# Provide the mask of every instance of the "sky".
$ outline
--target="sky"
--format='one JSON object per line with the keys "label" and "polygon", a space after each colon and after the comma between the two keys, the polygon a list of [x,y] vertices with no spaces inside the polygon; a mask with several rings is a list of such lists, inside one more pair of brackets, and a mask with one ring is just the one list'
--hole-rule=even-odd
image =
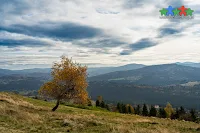
{"label": "sky", "polygon": [[[62,55],[66,56],[89,67],[112,66],[118,66],[135,63],[148,65],[172,63],[177,62],[200,62],[200,1],[194,0],[0,0],[0,68],[9,69],[47,68],[52,66],[52,63],[59,60]],[[176,8],[183,5],[187,8],[194,10],[194,19],[187,20],[179,19],[174,20],[164,19],[160,19],[160,14],[159,10],[166,8],[170,5]]]}

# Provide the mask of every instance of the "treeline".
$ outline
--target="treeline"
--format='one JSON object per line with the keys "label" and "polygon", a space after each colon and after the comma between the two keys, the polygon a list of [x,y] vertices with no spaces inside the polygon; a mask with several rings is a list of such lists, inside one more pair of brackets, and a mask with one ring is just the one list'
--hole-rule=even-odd
{"label": "treeline", "polygon": [[162,118],[178,119],[179,120],[193,121],[193,122],[197,121],[197,112],[193,109],[191,109],[188,113],[182,106],[179,108],[174,109],[170,103],[167,103],[166,107],[162,108],[164,107],[155,108],[155,106],[150,106],[150,107],[145,104],[141,105],[143,106],[137,105],[137,107],[133,107],[129,104],[118,103],[117,105],[117,109],[120,113],[131,114],[135,114],[145,116],[150,116]]}
{"label": "treeline", "polygon": [[[154,117],[165,118],[176,119],[180,120],[191,121],[195,122],[199,121],[198,119],[196,110],[193,109],[189,110],[183,109],[185,108],[181,106],[180,108],[178,108],[174,109],[170,103],[167,103],[165,107],[153,106],[154,105],[149,106],[145,104],[141,105],[137,105],[133,107],[133,106],[129,104],[117,103],[117,105],[115,105],[115,107],[112,106],[112,107],[105,103],[103,100],[102,96],[98,96],[97,100],[96,101],[96,106],[98,107],[105,108],[111,111],[117,112],[125,114],[134,114],[144,116]],[[112,108],[116,108],[114,109]]]}

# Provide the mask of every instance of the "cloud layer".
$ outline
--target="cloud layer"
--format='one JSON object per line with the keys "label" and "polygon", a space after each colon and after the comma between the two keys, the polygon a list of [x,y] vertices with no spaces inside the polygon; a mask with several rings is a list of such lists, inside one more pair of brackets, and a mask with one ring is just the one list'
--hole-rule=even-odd
{"label": "cloud layer", "polygon": [[[152,0],[150,3],[149,0],[121,0],[117,1],[105,0],[59,0],[55,1],[37,0],[32,1],[24,0],[1,0],[0,5],[0,68],[19,69],[39,67],[50,67],[53,61],[57,61],[62,54],[66,55],[81,63],[91,66],[108,66],[121,65],[133,63],[137,63],[149,65],[154,64],[191,61],[196,62],[200,62],[199,53],[200,49],[200,45],[198,45],[200,32],[199,31],[199,17],[200,10],[198,9],[200,2],[193,0]],[[191,20],[174,20],[160,19],[159,9],[166,8],[170,5],[176,7],[185,6],[195,10],[195,18]]]}

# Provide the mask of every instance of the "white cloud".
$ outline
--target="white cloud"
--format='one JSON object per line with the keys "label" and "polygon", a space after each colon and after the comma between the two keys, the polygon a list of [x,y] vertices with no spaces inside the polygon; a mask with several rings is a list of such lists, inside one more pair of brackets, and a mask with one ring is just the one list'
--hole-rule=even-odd
{"label": "white cloud", "polygon": [[[0,24],[0,42],[4,39],[11,39],[20,40],[27,39],[38,40],[49,45],[34,47],[23,45],[12,47],[0,45],[0,63],[0,68],[9,68],[18,67],[22,64],[21,68],[32,67],[50,66],[52,62],[58,60],[62,54],[72,57],[80,63],[89,64],[120,65],[132,63],[154,64],[167,63],[186,61],[200,62],[199,55],[200,45],[198,45],[199,39],[199,13],[196,13],[194,20],[179,20],[175,22],[167,20],[159,19],[159,10],[162,8],[167,8],[171,4],[177,4],[173,6],[183,6],[179,4],[183,1],[174,1],[170,0],[163,2],[163,0],[154,0],[151,2],[144,0],[140,1],[139,7],[135,7],[133,2],[133,8],[124,8],[125,0],[114,1],[108,0],[87,0],[83,1],[79,0],[61,0],[53,1],[39,0],[35,1],[21,0],[21,6],[17,5],[14,7],[12,3],[8,4],[4,4],[0,2],[2,14],[0,16],[3,20]],[[21,33],[17,33],[1,31],[1,27],[14,25],[18,24],[22,25],[31,26],[46,22],[63,23],[69,22],[100,29],[102,30],[104,35],[91,38],[71,40],[60,40],[46,36],[40,37],[28,35]],[[144,38],[150,38],[159,42],[156,46],[136,51],[129,55],[119,55],[124,50],[130,45]],[[181,31],[175,35],[170,35],[166,37],[158,38],[160,29],[164,27],[177,29],[181,29]],[[199,2],[192,0],[184,0],[182,3],[197,11],[198,9]],[[123,43],[114,44],[121,41]]]}

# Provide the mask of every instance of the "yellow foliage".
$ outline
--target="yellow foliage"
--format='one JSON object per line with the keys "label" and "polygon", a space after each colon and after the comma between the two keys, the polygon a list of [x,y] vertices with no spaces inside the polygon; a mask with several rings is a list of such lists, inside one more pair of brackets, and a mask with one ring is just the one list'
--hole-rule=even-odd
{"label": "yellow foliage", "polygon": [[76,63],[64,56],[61,57],[61,62],[55,63],[54,64],[52,68],[52,74],[51,72],[52,77],[52,80],[46,83],[40,88],[39,93],[40,94],[44,96],[47,96],[58,100],[65,99],[75,99],[81,102],[82,103],[86,103],[88,98],[88,95],[86,89],[88,85],[87,80],[87,67],[85,66],[81,66],[80,64]]}
{"label": "yellow foliage", "polygon": [[166,107],[163,109],[165,110],[167,114],[167,118],[170,118],[172,114],[173,112],[174,114],[174,109],[173,109],[171,104],[169,103],[167,103]]}

